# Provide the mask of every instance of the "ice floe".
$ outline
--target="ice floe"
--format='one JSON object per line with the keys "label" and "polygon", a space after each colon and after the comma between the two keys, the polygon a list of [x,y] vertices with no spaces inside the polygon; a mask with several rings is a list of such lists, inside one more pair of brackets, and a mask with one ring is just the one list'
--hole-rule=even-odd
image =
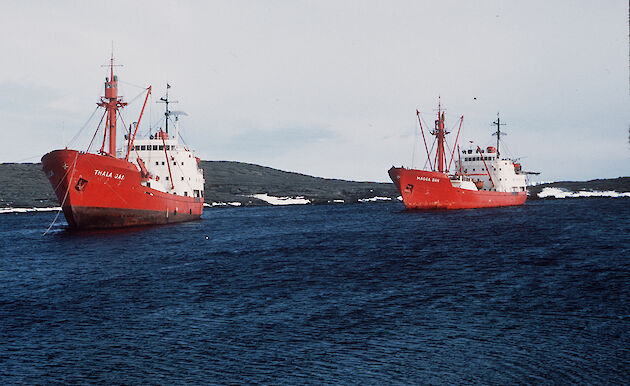
{"label": "ice floe", "polygon": [[538,195],[539,198],[556,198],[560,199],[569,198],[594,197],[612,197],[616,198],[621,197],[630,197],[630,192],[603,191],[581,191],[575,192],[564,189],[552,187],[545,187]]}
{"label": "ice floe", "polygon": [[0,214],[15,213],[39,212],[46,212],[57,211],[61,209],[60,207],[48,207],[40,208],[36,207],[30,208],[21,208],[3,207],[5,208],[0,208]]}
{"label": "ice floe", "polygon": [[363,199],[359,199],[358,201],[361,202],[368,202],[385,201],[389,201],[393,200],[389,197],[387,197],[375,196],[375,197]]}
{"label": "ice floe", "polygon": [[302,196],[292,197],[279,197],[271,196],[267,194],[257,194],[249,196],[266,202],[271,205],[290,205],[309,204],[312,202]]}
{"label": "ice floe", "polygon": [[236,206],[240,206],[243,205],[239,202],[213,202],[209,203],[205,202],[204,205],[204,207],[219,207]]}

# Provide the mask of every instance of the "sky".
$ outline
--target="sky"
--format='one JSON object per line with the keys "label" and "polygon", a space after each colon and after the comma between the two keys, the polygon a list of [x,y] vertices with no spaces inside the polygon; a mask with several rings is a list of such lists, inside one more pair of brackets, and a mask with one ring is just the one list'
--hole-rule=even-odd
{"label": "sky", "polygon": [[127,125],[137,120],[143,89],[151,85],[153,91],[139,129],[142,134],[160,128],[163,106],[156,103],[170,83],[170,98],[179,102],[170,108],[187,112],[180,122],[182,138],[205,160],[228,160],[246,162],[323,177],[365,181],[388,181],[387,171],[392,165],[423,168],[426,156],[415,112],[417,108],[426,124],[434,121],[439,97],[446,114],[446,126],[454,131],[448,143],[453,146],[459,117],[464,115],[459,144],[466,147],[471,141],[483,147],[494,143],[492,123],[500,112],[504,136],[503,155],[519,159],[525,170],[541,172],[532,182],[620,177],[630,175],[629,3],[625,0],[575,1],[339,1],[4,1],[0,16],[2,64],[0,74],[0,162],[37,162],[46,152],[67,146],[84,151],[98,125],[99,113],[90,118],[101,95],[113,44],[121,93],[130,104],[123,116]]}

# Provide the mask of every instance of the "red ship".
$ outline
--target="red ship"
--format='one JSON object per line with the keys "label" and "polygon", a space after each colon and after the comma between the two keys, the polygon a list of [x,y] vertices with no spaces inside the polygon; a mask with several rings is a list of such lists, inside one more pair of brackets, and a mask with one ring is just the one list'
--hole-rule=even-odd
{"label": "red ship", "polygon": [[[499,118],[493,123],[497,125],[497,145],[484,148],[473,146],[460,151],[457,143],[464,117],[460,116],[458,132],[450,156],[450,160],[446,160],[449,154],[445,151],[446,135],[451,133],[445,130],[445,116],[438,103],[438,113],[434,129],[430,134],[434,136],[437,143],[434,157],[428,148],[419,111],[416,111],[424,142],[429,170],[422,170],[392,167],[388,174],[400,192],[404,204],[407,209],[457,209],[522,205],[527,199],[526,175],[535,173],[522,171],[520,164],[510,159],[501,157],[499,150],[501,131]],[[454,164],[453,172],[448,171],[453,164],[456,148],[458,157]]]}
{"label": "red ship", "polygon": [[[80,229],[107,228],[170,223],[199,219],[203,210],[203,191],[204,183],[203,172],[194,153],[178,142],[178,117],[181,113],[168,111],[168,84],[165,98],[159,98],[166,106],[166,131],[161,130],[145,139],[135,139],[151,89],[147,88],[144,103],[134,130],[131,125],[125,135],[125,144],[117,151],[116,144],[117,119],[121,119],[119,111],[127,105],[118,94],[118,77],[113,73],[114,61],[113,54],[110,63],[110,75],[105,81],[105,95],[98,104],[104,111],[92,141],[97,135],[104,119],[102,146],[96,153],[89,153],[90,145],[86,151],[66,149],[55,150],[41,157],[43,170],[51,183],[70,228]],[[174,135],[169,135],[168,126],[171,116],[175,116]]]}

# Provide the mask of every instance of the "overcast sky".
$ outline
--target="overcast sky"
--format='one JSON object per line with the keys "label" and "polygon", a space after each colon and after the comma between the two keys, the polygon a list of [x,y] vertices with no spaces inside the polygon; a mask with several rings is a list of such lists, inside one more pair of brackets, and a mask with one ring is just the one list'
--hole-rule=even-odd
{"label": "overcast sky", "polygon": [[[458,116],[465,115],[460,143],[492,144],[492,121],[501,113],[507,155],[521,159],[525,169],[543,173],[536,180],[609,178],[630,175],[630,126],[628,1],[197,1],[4,1],[0,15],[2,64],[0,74],[0,162],[37,162],[45,152],[65,146],[89,119],[101,94],[113,40],[122,93],[128,101],[137,97],[145,86],[153,85],[154,94],[140,129],[159,128],[162,105],[155,104],[169,81],[171,98],[180,102],[171,109],[189,113],[180,123],[183,137],[202,159],[243,161],[317,176],[346,179],[388,181],[387,170],[393,165],[422,167],[426,157],[415,114],[419,108],[426,123],[432,122],[439,95],[446,111],[447,127],[456,127]],[[99,121],[93,118],[70,147],[85,149]],[[127,125],[136,120],[143,97],[138,97],[125,113]]]}

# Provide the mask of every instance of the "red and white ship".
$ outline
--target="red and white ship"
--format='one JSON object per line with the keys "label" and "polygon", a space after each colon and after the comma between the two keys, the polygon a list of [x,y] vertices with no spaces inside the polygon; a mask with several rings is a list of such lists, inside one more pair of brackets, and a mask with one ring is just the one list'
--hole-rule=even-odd
{"label": "red and white ship", "polygon": [[[463,121],[463,115],[460,119],[458,132],[448,161],[448,154],[445,150],[446,136],[444,112],[438,104],[438,113],[434,130],[429,133],[436,137],[437,149],[433,157],[428,148],[419,112],[416,111],[422,134],[430,170],[421,170],[392,167],[389,171],[390,177],[400,192],[404,204],[407,209],[457,209],[522,205],[527,199],[526,174],[536,174],[522,171],[521,165],[513,160],[501,157],[499,150],[501,132],[500,128],[501,124],[497,116],[497,131],[492,135],[497,135],[497,145],[483,148],[471,145],[466,149],[460,150],[457,142]],[[453,160],[457,149],[457,160]],[[451,173],[450,166],[455,165]]]}
{"label": "red and white ship", "polygon": [[[135,139],[151,89],[146,89],[147,94],[137,123],[126,132],[124,145],[117,149],[116,134],[119,111],[127,105],[118,94],[118,77],[113,73],[114,59],[112,54],[110,66],[110,76],[105,81],[105,95],[97,105],[104,108],[101,124],[105,118],[101,149],[97,152],[82,151],[66,149],[52,151],[42,157],[42,167],[56,194],[69,226],[76,229],[106,228],[171,223],[199,219],[203,210],[204,176],[197,157],[178,141],[178,114],[168,110],[168,84],[165,98],[159,98],[166,106],[166,128],[147,138]],[[172,134],[168,130],[168,123],[171,116],[175,116],[175,127]],[[100,122],[93,139],[98,135]]]}

